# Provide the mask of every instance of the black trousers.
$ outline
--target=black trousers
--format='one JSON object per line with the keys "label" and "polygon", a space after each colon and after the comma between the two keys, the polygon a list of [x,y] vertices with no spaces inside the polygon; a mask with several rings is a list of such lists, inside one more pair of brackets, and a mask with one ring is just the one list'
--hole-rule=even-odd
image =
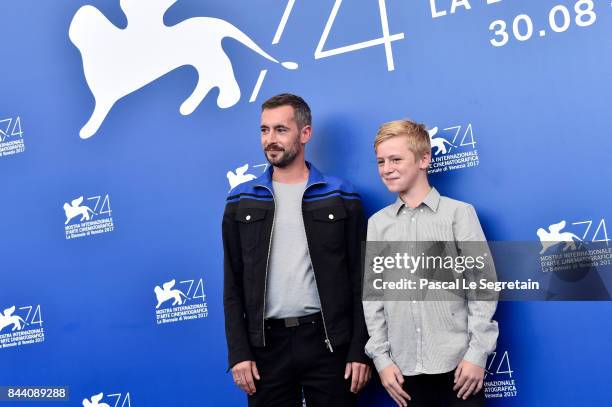
{"label": "black trousers", "polygon": [[253,348],[256,363],[261,379],[255,381],[256,391],[253,396],[248,396],[248,406],[253,407],[302,407],[302,390],[308,407],[333,407],[356,406],[356,395],[350,392],[350,379],[344,380],[344,374],[348,349],[348,344],[333,347],[333,353],[329,351],[324,342],[325,338],[322,322],[318,320],[295,327],[272,327],[266,324],[266,347]]}
{"label": "black trousers", "polygon": [[457,392],[453,390],[454,382],[454,370],[449,372],[440,374],[424,374],[413,376],[404,376],[404,390],[411,396],[412,400],[408,402],[408,407],[485,407],[485,401],[484,388],[479,391],[476,395],[472,395],[465,400],[457,398]]}

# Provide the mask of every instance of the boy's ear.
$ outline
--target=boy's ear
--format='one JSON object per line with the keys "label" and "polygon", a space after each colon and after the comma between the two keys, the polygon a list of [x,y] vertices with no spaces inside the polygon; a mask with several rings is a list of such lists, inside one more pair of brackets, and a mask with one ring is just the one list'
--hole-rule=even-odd
{"label": "boy's ear", "polygon": [[425,152],[421,157],[419,164],[419,168],[423,170],[426,170],[429,166],[431,162],[431,152],[429,151],[430,152]]}

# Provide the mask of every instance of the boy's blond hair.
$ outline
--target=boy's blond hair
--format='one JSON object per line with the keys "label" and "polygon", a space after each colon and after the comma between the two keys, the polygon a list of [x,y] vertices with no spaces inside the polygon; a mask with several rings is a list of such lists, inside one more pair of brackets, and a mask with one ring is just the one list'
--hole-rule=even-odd
{"label": "boy's blond hair", "polygon": [[381,125],[376,136],[374,143],[374,150],[376,151],[378,146],[383,142],[391,138],[401,136],[405,137],[409,150],[413,152],[417,160],[421,158],[425,153],[431,153],[431,146],[429,134],[424,124],[419,124],[410,120],[396,120]]}

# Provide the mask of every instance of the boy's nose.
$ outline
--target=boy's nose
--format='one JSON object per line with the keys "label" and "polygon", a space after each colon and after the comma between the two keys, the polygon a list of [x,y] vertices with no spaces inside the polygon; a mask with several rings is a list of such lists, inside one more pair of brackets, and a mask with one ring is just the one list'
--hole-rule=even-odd
{"label": "boy's nose", "polygon": [[383,168],[383,172],[386,174],[388,174],[392,172],[394,170],[389,162],[385,162]]}

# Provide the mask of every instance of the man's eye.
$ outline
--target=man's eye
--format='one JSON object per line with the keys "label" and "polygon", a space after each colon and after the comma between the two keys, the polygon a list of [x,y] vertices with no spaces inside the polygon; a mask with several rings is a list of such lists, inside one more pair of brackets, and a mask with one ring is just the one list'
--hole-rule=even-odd
{"label": "man's eye", "polygon": [[391,160],[393,161],[392,162],[394,163],[398,163],[402,160],[399,158],[395,158]]}
{"label": "man's eye", "polygon": [[377,161],[377,165],[380,166],[382,166],[384,163],[384,161]]}

